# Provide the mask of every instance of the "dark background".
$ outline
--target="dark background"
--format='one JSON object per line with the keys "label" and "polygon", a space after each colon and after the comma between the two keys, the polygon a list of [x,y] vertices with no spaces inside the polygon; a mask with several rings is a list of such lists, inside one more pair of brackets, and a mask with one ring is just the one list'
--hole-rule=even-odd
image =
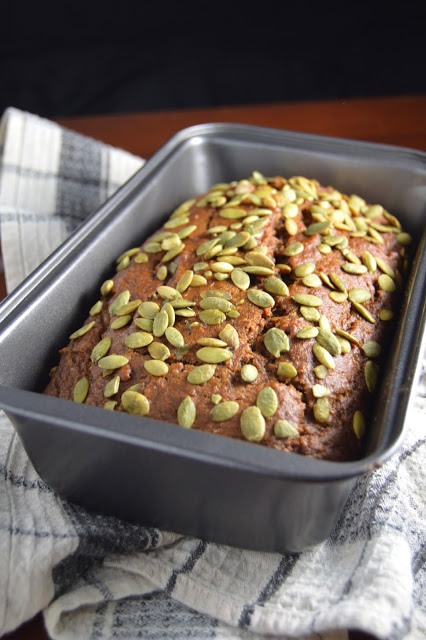
{"label": "dark background", "polygon": [[254,4],[233,1],[208,3],[153,2],[100,3],[96,2],[41,3],[3,8],[2,33],[0,40],[0,112],[10,105],[48,117],[210,106],[426,93],[425,2],[414,2],[361,5],[356,2],[332,9],[321,3],[258,2]]}

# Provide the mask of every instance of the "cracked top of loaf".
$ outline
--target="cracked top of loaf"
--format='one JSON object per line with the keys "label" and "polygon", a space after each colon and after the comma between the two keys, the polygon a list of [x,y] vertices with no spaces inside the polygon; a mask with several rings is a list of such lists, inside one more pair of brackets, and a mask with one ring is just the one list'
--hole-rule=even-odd
{"label": "cracked top of loaf", "polygon": [[59,365],[52,370],[46,394],[113,410],[151,418],[317,458],[342,461],[356,459],[360,454],[363,436],[368,429],[379,366],[391,337],[394,314],[402,289],[411,237],[401,229],[398,219],[379,204],[368,204],[360,195],[349,195],[301,176],[267,178],[255,171],[249,179],[213,185],[209,192],[182,203],[159,230],[140,247],[131,248],[116,259],[116,274],[100,286],[100,296],[90,309],[85,324],[71,335],[69,344],[60,351]]}

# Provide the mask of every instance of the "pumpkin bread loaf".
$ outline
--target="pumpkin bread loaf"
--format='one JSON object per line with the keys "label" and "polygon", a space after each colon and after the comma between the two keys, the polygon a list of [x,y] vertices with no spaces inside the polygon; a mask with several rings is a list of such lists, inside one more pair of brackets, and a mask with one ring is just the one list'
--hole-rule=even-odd
{"label": "pumpkin bread loaf", "polygon": [[340,461],[356,459],[360,455],[363,435],[368,426],[379,366],[392,334],[394,311],[398,304],[411,236],[402,230],[397,218],[378,204],[368,204],[358,195],[346,196],[337,190],[301,176],[265,178],[257,171],[248,179],[213,186],[209,192],[179,205],[160,230],[140,247],[132,248],[118,257],[115,275],[101,285],[99,300],[91,307],[86,323],[71,335],[69,345],[60,351],[60,362],[53,370],[45,393],[62,398],[177,424],[184,427],[258,443],[272,448],[318,458]]}

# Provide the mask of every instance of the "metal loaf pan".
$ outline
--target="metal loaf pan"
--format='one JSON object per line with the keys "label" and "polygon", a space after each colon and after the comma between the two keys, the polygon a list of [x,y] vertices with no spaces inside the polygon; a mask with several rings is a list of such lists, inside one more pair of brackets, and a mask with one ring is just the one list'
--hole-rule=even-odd
{"label": "metal loaf pan", "polygon": [[[406,149],[241,125],[205,124],[181,131],[165,144],[128,183],[88,220],[12,294],[0,305],[0,405],[10,417],[39,475],[57,494],[97,512],[241,547],[282,552],[304,550],[329,536],[356,480],[396,453],[404,436],[406,408],[412,395],[423,346],[426,255],[423,233],[426,201],[426,154]],[[419,244],[408,284],[400,321],[379,392],[380,404],[370,425],[364,458],[356,462],[338,463],[315,460],[271,450],[258,445],[184,429],[174,425],[82,405],[42,395],[50,367],[57,363],[58,349],[67,343],[69,334],[86,318],[88,310],[98,296],[100,283],[113,273],[115,257],[156,230],[174,207],[184,200],[208,189],[214,183],[248,177],[256,169],[267,175],[306,175],[348,193],[357,193],[372,202],[379,202],[398,216]]]}

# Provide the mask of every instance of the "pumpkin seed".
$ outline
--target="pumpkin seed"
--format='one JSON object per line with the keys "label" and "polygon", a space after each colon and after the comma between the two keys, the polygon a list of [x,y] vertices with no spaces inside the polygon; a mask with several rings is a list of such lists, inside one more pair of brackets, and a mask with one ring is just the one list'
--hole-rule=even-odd
{"label": "pumpkin seed", "polygon": [[325,379],[328,374],[328,369],[324,365],[320,364],[313,369],[315,376],[319,379]]}
{"label": "pumpkin seed", "polygon": [[346,354],[350,353],[352,348],[350,342],[338,334],[336,337],[339,342],[341,348],[341,352],[342,354]]}
{"label": "pumpkin seed", "polygon": [[325,255],[330,254],[332,250],[331,246],[328,245],[323,243],[319,243],[321,244],[317,245],[317,249],[321,254]]}
{"label": "pumpkin seed", "polygon": [[336,329],[336,333],[359,347],[361,347],[361,345],[357,338],[356,338],[351,334],[350,333],[340,329]]}
{"label": "pumpkin seed", "polygon": [[117,401],[107,401],[103,406],[104,409],[112,411],[114,410],[116,405],[117,405]]}
{"label": "pumpkin seed", "polygon": [[167,359],[170,355],[170,351],[167,346],[162,343],[158,342],[152,342],[148,347],[148,351],[151,357],[155,360],[163,361]]}
{"label": "pumpkin seed", "polygon": [[212,364],[222,363],[232,358],[232,352],[227,349],[215,347],[203,347],[196,352],[197,357],[204,362]]}
{"label": "pumpkin seed", "polygon": [[239,289],[244,290],[248,289],[250,285],[250,279],[249,275],[240,269],[238,267],[232,271],[231,276],[232,281]]}
{"label": "pumpkin seed", "polygon": [[147,301],[140,304],[138,308],[138,312],[141,317],[151,319],[153,320],[160,310],[159,305],[155,302],[151,301]]}
{"label": "pumpkin seed", "polygon": [[219,338],[225,342],[225,344],[234,348],[238,348],[239,344],[239,337],[237,332],[235,328],[230,324],[226,324],[224,328],[219,332]]}
{"label": "pumpkin seed", "polygon": [[379,289],[385,291],[390,292],[394,292],[396,288],[394,280],[388,275],[384,273],[383,273],[379,276],[378,281],[378,283]]}
{"label": "pumpkin seed", "polygon": [[159,267],[156,274],[156,278],[162,281],[164,281],[166,278],[168,274],[168,271],[167,266],[163,265]]}
{"label": "pumpkin seed", "polygon": [[335,363],[333,357],[328,350],[327,350],[318,343],[314,343],[313,348],[313,352],[318,361],[322,364],[329,369],[335,369]]}
{"label": "pumpkin seed", "polygon": [[297,294],[292,296],[293,300],[300,305],[311,307],[317,307],[322,305],[322,299],[316,296],[309,294]]}
{"label": "pumpkin seed", "polygon": [[189,373],[187,377],[188,382],[192,384],[202,384],[206,382],[212,378],[214,374],[216,369],[215,365],[209,364],[205,364],[193,368]]}
{"label": "pumpkin seed", "polygon": [[161,252],[161,244],[158,242],[152,241],[147,243],[144,247],[144,251],[150,254],[153,254]]}
{"label": "pumpkin seed", "polygon": [[232,247],[236,247],[238,248],[244,246],[247,241],[249,240],[250,236],[249,232],[243,231],[238,233],[237,233],[231,238],[226,242],[225,247],[227,248]]}
{"label": "pumpkin seed", "polygon": [[303,277],[312,273],[315,271],[315,263],[311,262],[304,262],[297,266],[294,270],[295,275],[298,277]]}
{"label": "pumpkin seed", "polygon": [[299,207],[293,202],[289,202],[283,207],[282,212],[282,214],[284,218],[294,218],[299,212]]}
{"label": "pumpkin seed", "polygon": [[271,417],[277,411],[278,405],[278,398],[275,391],[271,387],[267,386],[262,389],[259,393],[256,400],[256,405],[260,410],[264,417]]}
{"label": "pumpkin seed", "polygon": [[365,422],[364,417],[361,411],[358,410],[354,412],[352,424],[354,433],[358,439],[361,439],[365,433]]}
{"label": "pumpkin seed", "polygon": [[180,299],[175,299],[170,301],[169,303],[175,310],[178,309],[190,307],[195,306],[196,303],[193,301],[186,300],[182,298]]}
{"label": "pumpkin seed", "polygon": [[180,204],[175,210],[171,213],[170,218],[171,219],[178,217],[180,217],[188,212],[190,208],[194,205],[196,201],[194,197],[193,199],[189,199]]}
{"label": "pumpkin seed", "polygon": [[164,238],[161,243],[161,249],[167,251],[175,248],[181,246],[182,242],[178,234],[174,233],[171,233],[168,237]]}
{"label": "pumpkin seed", "polygon": [[119,316],[124,316],[132,313],[140,306],[141,302],[141,300],[133,300],[119,307],[116,311],[116,315]]}
{"label": "pumpkin seed", "polygon": [[320,384],[314,384],[312,388],[312,392],[315,398],[317,398],[326,397],[330,395],[330,390],[324,386]]}
{"label": "pumpkin seed", "polygon": [[373,324],[375,324],[375,319],[374,317],[363,305],[356,302],[352,302],[352,303],[357,311],[368,321]]}
{"label": "pumpkin seed", "polygon": [[182,240],[188,237],[197,229],[197,225],[192,225],[185,227],[176,233],[177,234],[181,240]]}
{"label": "pumpkin seed", "polygon": [[412,238],[409,233],[403,232],[396,234],[396,239],[399,244],[403,246],[407,246],[412,242]]}
{"label": "pumpkin seed", "polygon": [[123,366],[129,362],[128,358],[120,355],[114,354],[101,358],[98,362],[98,366],[104,369],[112,370],[117,369]]}
{"label": "pumpkin seed", "polygon": [[169,317],[166,310],[162,309],[155,317],[153,321],[153,332],[154,336],[159,337],[164,336],[165,332],[169,325]]}
{"label": "pumpkin seed", "polygon": [[380,312],[379,316],[382,321],[388,321],[393,319],[394,315],[393,311],[391,310],[386,309],[382,309]]}
{"label": "pumpkin seed", "polygon": [[176,348],[180,348],[184,346],[184,340],[183,336],[179,330],[174,327],[170,326],[165,330],[165,336],[168,341],[172,346]]}
{"label": "pumpkin seed", "polygon": [[82,326],[82,327],[72,333],[69,337],[70,340],[73,340],[77,338],[81,337],[87,333],[94,326],[95,322],[96,321],[94,321]]}
{"label": "pumpkin seed", "polygon": [[210,297],[210,296],[201,300],[199,304],[202,309],[218,309],[226,313],[233,307],[232,303],[225,299],[221,297]]}
{"label": "pumpkin seed", "polygon": [[283,377],[293,378],[297,376],[297,371],[296,369],[291,363],[287,362],[280,362],[278,366],[277,373],[278,376]]}
{"label": "pumpkin seed", "polygon": [[204,337],[206,338],[201,338],[197,340],[197,344],[204,347],[218,347],[218,348],[227,346],[227,343],[222,340],[216,338],[210,337]]}
{"label": "pumpkin seed", "polygon": [[173,326],[175,322],[175,310],[173,306],[168,302],[165,302],[162,308],[167,313],[168,317],[168,327],[173,327]]}
{"label": "pumpkin seed", "polygon": [[136,391],[126,390],[121,397],[121,404],[125,411],[133,415],[143,416],[148,415],[150,407],[149,402],[145,395]]}
{"label": "pumpkin seed", "polygon": [[143,330],[143,331],[152,332],[153,328],[153,320],[148,318],[136,318],[134,321],[137,327]]}
{"label": "pumpkin seed", "polygon": [[270,276],[274,275],[274,271],[272,269],[265,267],[253,265],[251,265],[247,266],[241,267],[242,271],[249,274],[253,275]]}
{"label": "pumpkin seed", "polygon": [[285,221],[284,225],[287,232],[289,236],[294,236],[298,234],[299,230],[297,223],[294,219],[288,218]]}
{"label": "pumpkin seed", "polygon": [[130,298],[130,290],[124,290],[114,299],[109,308],[109,312],[111,316],[117,315],[118,309],[129,302]]}
{"label": "pumpkin seed", "polygon": [[148,262],[149,258],[146,253],[142,252],[137,255],[136,255],[134,259],[135,263],[139,264],[143,264]]}
{"label": "pumpkin seed", "polygon": [[330,299],[339,304],[342,303],[347,300],[348,296],[348,292],[335,291],[331,291],[329,294]]}
{"label": "pumpkin seed", "polygon": [[347,288],[345,284],[336,273],[331,272],[329,275],[330,280],[337,289],[342,292],[346,292]]}
{"label": "pumpkin seed", "polygon": [[210,289],[203,291],[199,294],[202,299],[210,297],[223,298],[227,300],[231,300],[232,298],[231,294],[228,292],[223,290],[217,289]]}
{"label": "pumpkin seed", "polygon": [[325,220],[325,221],[316,222],[311,224],[305,229],[303,233],[308,236],[311,236],[317,234],[321,234],[327,232],[330,226],[330,222],[329,220]]}
{"label": "pumpkin seed", "polygon": [[250,364],[246,364],[242,366],[241,371],[241,377],[244,382],[253,382],[258,376],[258,371],[256,367],[254,365]]}
{"label": "pumpkin seed", "polygon": [[245,254],[245,258],[248,264],[254,266],[259,266],[268,268],[273,269],[276,263],[270,258],[262,253],[258,251],[250,251]]}
{"label": "pumpkin seed", "polygon": [[268,330],[265,335],[264,340],[264,344],[267,350],[276,358],[280,357],[281,352],[285,352],[289,351],[289,339],[287,335],[283,330],[273,327]]}
{"label": "pumpkin seed", "polygon": [[310,326],[306,326],[297,332],[296,337],[300,339],[305,339],[314,338],[318,335],[318,331],[319,331],[317,327]]}
{"label": "pumpkin seed", "polygon": [[222,399],[222,396],[218,394],[212,394],[211,399],[212,402],[216,405],[220,403]]}
{"label": "pumpkin seed", "polygon": [[337,356],[341,354],[341,349],[340,344],[336,337],[330,331],[320,328],[317,335],[316,339],[318,344],[328,351],[332,356]]}
{"label": "pumpkin seed", "polygon": [[104,388],[104,392],[103,394],[106,398],[110,397],[118,392],[120,383],[120,376],[117,375],[108,382]]}
{"label": "pumpkin seed", "polygon": [[91,354],[91,362],[97,362],[103,357],[107,354],[111,345],[111,338],[107,337],[97,343],[93,348]]}
{"label": "pumpkin seed", "polygon": [[89,315],[92,316],[98,315],[101,311],[103,306],[102,301],[99,300],[92,306],[89,312]]}
{"label": "pumpkin seed", "polygon": [[193,317],[196,315],[194,311],[191,309],[187,309],[183,308],[185,309],[176,309],[175,313],[177,317],[178,316],[189,317]]}
{"label": "pumpkin seed", "polygon": [[361,264],[361,265],[350,263],[352,262],[345,262],[341,267],[341,269],[347,273],[354,275],[360,275],[366,273],[368,269],[365,265]]}
{"label": "pumpkin seed", "polygon": [[73,394],[73,401],[77,403],[84,403],[86,399],[89,389],[89,382],[87,378],[83,377],[78,381],[74,387]]}
{"label": "pumpkin seed", "polygon": [[329,332],[331,332],[331,325],[328,319],[325,315],[321,315],[319,319],[319,327]]}
{"label": "pumpkin seed", "polygon": [[195,420],[196,416],[196,408],[194,403],[190,397],[186,396],[184,400],[180,404],[177,411],[178,424],[185,428],[191,428]]}
{"label": "pumpkin seed", "polygon": [[237,219],[244,218],[247,214],[246,210],[239,208],[229,207],[227,207],[222,209],[219,213],[220,216],[227,219]]}
{"label": "pumpkin seed", "polygon": [[328,421],[330,412],[329,400],[325,397],[318,398],[313,407],[314,416],[316,421],[320,423],[324,423]]}
{"label": "pumpkin seed", "polygon": [[[205,285],[207,282],[206,278],[198,274],[194,274],[194,275],[191,282],[190,287],[196,287]],[[206,276],[207,274],[209,272],[206,272]],[[211,272],[208,274],[211,275]]]}
{"label": "pumpkin seed", "polygon": [[320,277],[318,275],[314,274],[310,274],[308,275],[307,275],[302,278],[302,282],[305,286],[309,287],[314,288],[321,286],[322,286],[322,281]]}
{"label": "pumpkin seed", "polygon": [[302,243],[298,242],[294,242],[286,246],[284,250],[284,255],[289,256],[294,256],[300,253],[304,250],[304,246]]}
{"label": "pumpkin seed", "polygon": [[226,318],[225,314],[221,311],[217,309],[208,309],[200,312],[199,318],[204,324],[211,325],[215,325],[220,324],[224,322]]}
{"label": "pumpkin seed", "polygon": [[266,427],[265,420],[261,412],[257,406],[252,406],[245,409],[242,413],[240,419],[240,428],[245,439],[256,442],[261,441],[265,433]]}
{"label": "pumpkin seed", "polygon": [[152,375],[157,376],[165,376],[168,372],[168,365],[161,360],[157,359],[148,360],[144,361],[144,367],[146,371]]}
{"label": "pumpkin seed", "polygon": [[114,286],[114,281],[110,279],[104,282],[101,287],[100,290],[101,295],[105,296],[112,292],[112,290]]}
{"label": "pumpkin seed", "polygon": [[377,342],[373,341],[368,341],[362,345],[362,349],[365,355],[370,358],[374,358],[379,356],[381,351],[381,347],[380,346]]}
{"label": "pumpkin seed", "polygon": [[239,410],[239,406],[237,402],[233,401],[225,401],[218,404],[210,411],[210,418],[215,422],[219,422],[226,421],[232,418],[236,415]]}
{"label": "pumpkin seed", "polygon": [[263,279],[263,285],[267,292],[276,295],[288,295],[289,291],[287,285],[279,278],[274,276]]}
{"label": "pumpkin seed", "polygon": [[320,315],[319,310],[314,307],[309,307],[301,305],[299,309],[301,313],[306,320],[310,322],[315,322],[319,321]]}
{"label": "pumpkin seed", "polygon": [[250,289],[247,293],[247,297],[252,304],[262,308],[266,308],[274,306],[275,302],[274,298],[266,292],[258,289]]}
{"label": "pumpkin seed", "polygon": [[373,392],[376,386],[378,373],[378,367],[374,364],[372,360],[368,360],[365,365],[364,370],[364,376],[367,387],[369,392]]}
{"label": "pumpkin seed", "polygon": [[182,296],[179,291],[178,292],[175,288],[165,285],[161,285],[157,288],[157,292],[160,297],[164,299],[169,301],[178,298],[182,298]]}
{"label": "pumpkin seed", "polygon": [[276,437],[280,438],[284,438],[298,436],[299,434],[298,430],[292,425],[289,421],[280,419],[275,422],[274,427],[274,433]]}
{"label": "pumpkin seed", "polygon": [[351,289],[348,293],[348,297],[351,302],[363,303],[366,302],[371,299],[371,295],[369,291],[367,289],[361,288],[353,288],[355,289]]}

